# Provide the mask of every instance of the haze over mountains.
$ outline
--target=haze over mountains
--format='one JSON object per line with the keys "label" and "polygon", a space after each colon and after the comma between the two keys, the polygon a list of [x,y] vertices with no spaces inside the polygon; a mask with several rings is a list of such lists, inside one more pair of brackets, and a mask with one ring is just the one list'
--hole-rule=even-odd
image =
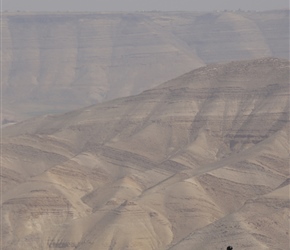
{"label": "haze over mountains", "polygon": [[175,249],[224,249],[228,245],[233,245],[235,249],[255,250],[260,249],[289,249],[289,61],[275,58],[265,58],[220,64],[214,64],[197,69],[140,94],[94,105],[63,114],[41,116],[3,128],[2,160],[3,168],[3,203],[1,208],[3,212],[3,236],[1,244],[5,250],[44,249],[86,250],[91,249]]}
{"label": "haze over mountains", "polygon": [[71,110],[114,98],[135,94],[194,69],[209,63],[232,60],[249,59],[271,56],[282,58],[289,58],[289,10],[281,11],[257,12],[215,12],[211,13],[193,12],[179,12],[99,13],[3,13],[2,20],[3,65],[2,69],[3,113],[4,124],[37,115]]}

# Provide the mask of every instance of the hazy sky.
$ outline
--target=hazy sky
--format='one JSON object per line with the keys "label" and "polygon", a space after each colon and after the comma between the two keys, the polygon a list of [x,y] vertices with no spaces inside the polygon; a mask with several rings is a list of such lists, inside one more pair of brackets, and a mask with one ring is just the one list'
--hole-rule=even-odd
{"label": "hazy sky", "polygon": [[34,11],[140,11],[161,10],[165,11],[184,10],[192,11],[217,10],[234,10],[238,9],[247,10],[259,10],[282,9],[289,8],[289,0],[2,0],[2,9],[11,11],[15,10]]}

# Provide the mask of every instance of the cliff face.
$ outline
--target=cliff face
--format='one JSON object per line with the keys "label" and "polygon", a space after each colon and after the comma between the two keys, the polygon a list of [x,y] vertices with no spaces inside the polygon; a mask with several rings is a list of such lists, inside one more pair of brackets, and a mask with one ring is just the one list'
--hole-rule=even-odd
{"label": "cliff face", "polygon": [[3,88],[4,118],[6,122],[45,113],[51,113],[70,110],[113,98],[135,94],[208,63],[220,61],[246,59],[270,56],[288,58],[289,11],[277,11],[275,12],[249,13],[244,12],[196,13],[90,13],[64,13],[46,14],[24,13],[4,13],[2,18],[3,32]]}
{"label": "cliff face", "polygon": [[289,61],[267,58],[220,64],[215,64],[197,69],[138,95],[114,100],[60,115],[43,116],[9,126],[3,130],[2,159],[3,169],[3,202],[2,207],[3,249],[80,249],[145,249],[223,249],[230,244],[239,249],[287,249],[289,230],[287,216],[289,205]]}

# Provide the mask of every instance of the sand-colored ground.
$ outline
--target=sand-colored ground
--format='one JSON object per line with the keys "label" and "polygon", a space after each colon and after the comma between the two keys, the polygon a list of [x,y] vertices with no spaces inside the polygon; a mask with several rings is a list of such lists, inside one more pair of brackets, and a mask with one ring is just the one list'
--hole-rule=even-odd
{"label": "sand-colored ground", "polygon": [[122,98],[63,114],[37,117],[3,129],[2,160],[3,186],[2,195],[2,242],[3,250],[63,249],[67,250],[124,249],[136,250],[165,249],[179,250],[196,249],[225,249],[228,244],[237,249],[251,250],[262,249],[289,249],[289,61],[265,57],[257,60],[233,62],[226,64],[215,64],[195,70],[138,95]]}

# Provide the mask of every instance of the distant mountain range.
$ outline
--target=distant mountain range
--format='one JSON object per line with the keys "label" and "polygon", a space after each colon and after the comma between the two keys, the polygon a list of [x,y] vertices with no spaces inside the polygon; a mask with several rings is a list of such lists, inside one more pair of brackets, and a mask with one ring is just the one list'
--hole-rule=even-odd
{"label": "distant mountain range", "polygon": [[40,116],[3,128],[2,151],[2,243],[3,249],[19,250],[44,249],[89,250],[102,249],[131,250],[170,249],[174,250],[205,249],[225,249],[230,244],[236,249],[250,250],[255,249],[288,249],[289,241],[289,61],[275,58],[266,58],[211,65],[197,69],[137,95],[113,100],[62,114]]}
{"label": "distant mountain range", "polygon": [[153,12],[117,13],[2,13],[2,59],[3,123],[9,123],[42,114],[55,113],[71,110],[115,98],[136,94],[208,63],[246,59],[251,59],[271,56],[281,58],[289,58],[289,10],[262,12],[214,12],[210,13],[196,12]]}

